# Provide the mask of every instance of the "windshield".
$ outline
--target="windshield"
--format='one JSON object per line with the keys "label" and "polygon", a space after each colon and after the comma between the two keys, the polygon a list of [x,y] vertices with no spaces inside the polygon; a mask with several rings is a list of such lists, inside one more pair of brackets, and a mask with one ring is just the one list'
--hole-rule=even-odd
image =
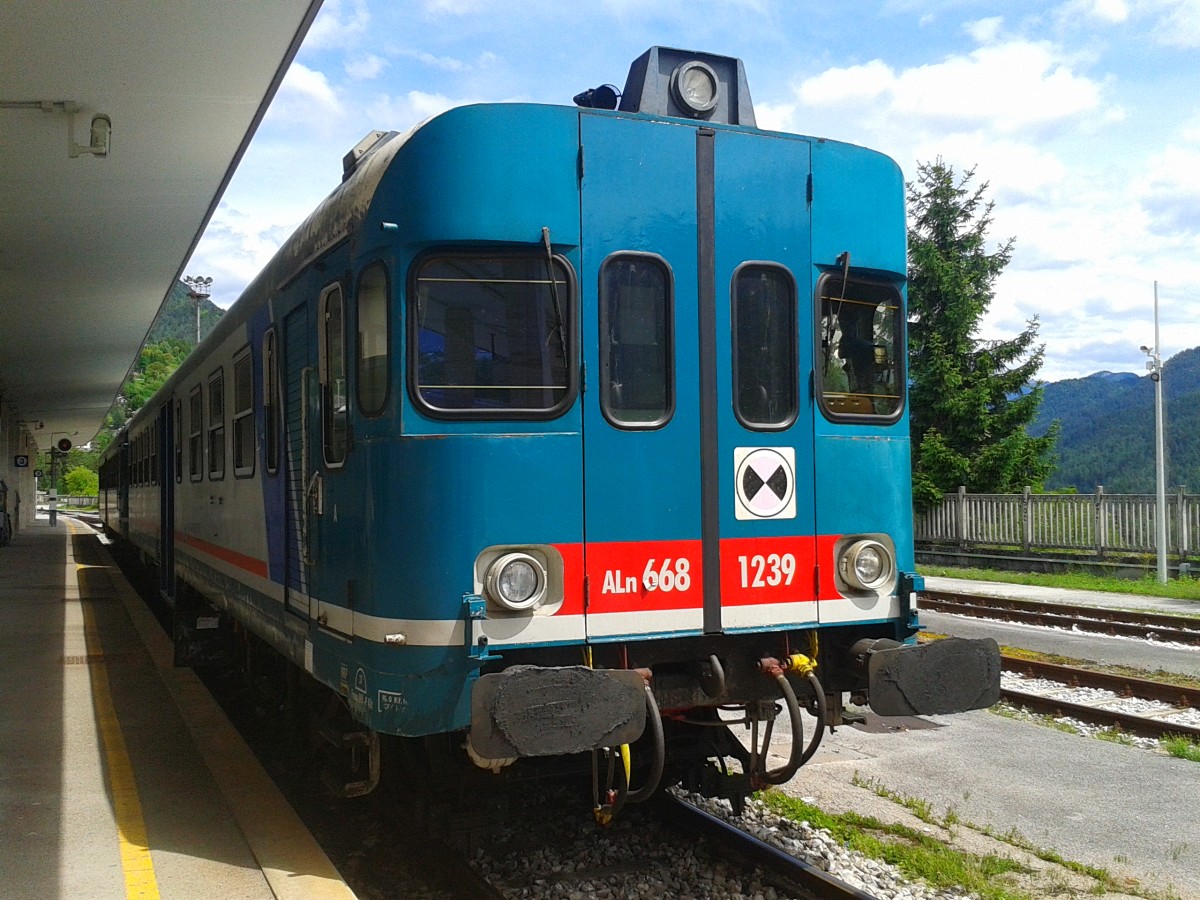
{"label": "windshield", "polygon": [[413,349],[411,354],[413,395],[417,404],[438,417],[473,418],[546,418],[562,412],[570,402],[574,385],[567,359],[572,332],[573,284],[564,261],[555,257],[553,291],[547,257],[462,255],[428,257],[419,264],[414,281]]}

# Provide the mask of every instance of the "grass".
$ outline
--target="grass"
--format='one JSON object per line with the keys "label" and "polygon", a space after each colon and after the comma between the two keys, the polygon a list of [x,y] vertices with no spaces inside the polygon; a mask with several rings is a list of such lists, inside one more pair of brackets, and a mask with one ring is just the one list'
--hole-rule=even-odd
{"label": "grass", "polygon": [[[1021,659],[1047,662],[1133,678],[1144,679],[1187,688],[1200,689],[1200,678],[1160,669],[1154,672],[1127,666],[1100,663],[1002,645],[1001,653]],[[1082,733],[1067,722],[1061,722],[1050,716],[1034,714],[1001,702],[991,708],[991,712],[1005,717],[1032,721],[1043,726],[1070,733]],[[1200,762],[1200,743],[1180,734],[1159,739],[1159,748],[1170,755],[1190,761]],[[1134,744],[1129,735],[1116,729],[1107,729],[1092,735],[1098,739],[1126,745]],[[925,632],[920,638],[925,641],[941,639],[946,635]]]}
{"label": "grass", "polygon": [[1069,722],[1062,721],[1050,715],[1033,713],[1005,702],[1002,702],[990,708],[989,712],[1002,717],[1016,720],[1029,722],[1066,733],[1078,735],[1082,735],[1081,731]]}
{"label": "grass", "polygon": [[1132,737],[1127,733],[1115,728],[1107,728],[1097,732],[1093,735],[1096,739],[1125,746],[1135,746]]}
{"label": "grass", "polygon": [[1160,740],[1160,747],[1170,755],[1183,759],[1195,762],[1200,762],[1200,743],[1182,735],[1171,735]]}
{"label": "grass", "polygon": [[[901,824],[890,824],[855,812],[829,813],[800,799],[771,790],[760,797],[767,806],[781,816],[827,830],[846,847],[895,866],[911,879],[920,879],[932,887],[971,892],[981,900],[1029,900],[1046,895],[1044,883],[1033,894],[1015,882],[1033,871],[1011,857],[995,854],[979,855],[949,847],[942,839]],[[1001,834],[963,822],[952,808],[939,818],[928,800],[901,795],[873,779],[862,779],[856,772],[851,782],[909,810],[922,822],[954,833],[955,827],[966,827],[1094,881],[1088,892],[1099,896],[1113,890],[1145,897],[1163,896],[1145,892],[1135,881],[1115,877],[1105,869],[1065,859],[1058,852],[1037,846],[1014,829]],[[1062,882],[1051,893],[1069,896],[1078,894]],[[1052,881],[1057,877],[1051,871],[1048,876]]]}
{"label": "grass", "polygon": [[[1027,710],[1002,702],[990,708],[992,714],[1003,717],[1031,723],[1063,732],[1080,735],[1086,734],[1068,721],[1061,721],[1049,715],[1032,713]],[[1169,755],[1192,762],[1200,762],[1200,744],[1190,738],[1180,735],[1172,735],[1160,739],[1157,747]],[[1118,729],[1110,728],[1091,733],[1092,738],[1127,746],[1134,746],[1134,741],[1129,734]],[[914,809],[914,814],[921,815]]]}
{"label": "grass", "polygon": [[1200,689],[1200,678],[1184,674],[1171,672],[1160,669],[1153,672],[1133,667],[1114,664],[1106,664],[1008,646],[1001,646],[1001,652],[1006,655],[1022,659],[1047,662],[1132,678],[1152,680],[1160,683],[1183,687]]}
{"label": "grass", "polygon": [[1200,579],[1189,578],[1173,579],[1162,585],[1153,577],[1131,580],[1100,576],[1079,572],[1060,574],[1027,573],[921,565],[917,567],[922,575],[1040,586],[1162,597],[1200,602]]}
{"label": "grass", "polygon": [[936,838],[904,825],[884,823],[872,817],[851,812],[832,814],[796,798],[773,790],[762,797],[769,808],[778,814],[795,821],[807,821],[810,825],[827,830],[848,848],[894,865],[910,878],[919,878],[935,888],[951,888],[970,891],[983,900],[1031,900],[1035,896],[1004,882],[1002,875],[1030,871],[1011,858],[994,855],[979,856],[953,849]]}
{"label": "grass", "polygon": [[[1105,664],[1007,646],[1001,646],[1002,654],[1030,660],[1042,661],[1135,678],[1146,679],[1188,688],[1200,688],[1200,678],[1161,670],[1153,672],[1126,666]],[[1190,761],[1200,762],[1200,743],[1180,734],[1159,739],[1159,747],[1170,755]],[[1053,717],[1033,714],[1002,703],[991,708],[993,713],[1011,718],[1020,718],[1062,731],[1080,733],[1067,723],[1057,721]],[[1110,728],[1093,735],[1098,739],[1129,745],[1133,743],[1128,734]]]}

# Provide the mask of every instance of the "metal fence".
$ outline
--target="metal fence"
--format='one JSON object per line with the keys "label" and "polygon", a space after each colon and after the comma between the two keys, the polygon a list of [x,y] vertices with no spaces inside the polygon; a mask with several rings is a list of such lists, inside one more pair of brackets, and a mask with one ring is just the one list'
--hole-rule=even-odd
{"label": "metal fence", "polygon": [[[85,496],[59,495],[56,499],[59,508],[68,507],[85,507],[97,505],[98,499],[97,495]],[[40,507],[48,506],[49,500],[49,494],[40,490],[37,494],[37,505]]]}
{"label": "metal fence", "polygon": [[[1156,552],[1155,535],[1156,496],[1152,495],[1108,494],[1099,486],[1095,494],[1033,494],[1028,487],[1022,494],[968,494],[964,488],[945,496],[941,505],[915,517],[915,537],[918,542],[953,544],[963,547],[1016,547],[1026,550],[1063,550],[1092,552],[1098,555]],[[1181,490],[1167,495],[1168,553],[1182,558],[1200,555],[1200,495],[1186,494]]]}

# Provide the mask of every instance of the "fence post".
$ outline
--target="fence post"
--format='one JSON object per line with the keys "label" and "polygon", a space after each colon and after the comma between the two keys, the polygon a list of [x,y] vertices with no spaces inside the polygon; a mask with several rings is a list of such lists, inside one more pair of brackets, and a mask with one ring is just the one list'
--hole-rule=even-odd
{"label": "fence post", "polygon": [[1028,553],[1031,547],[1033,526],[1033,519],[1031,505],[1031,487],[1027,485],[1023,487],[1022,500],[1023,526],[1022,543],[1024,552]]}
{"label": "fence post", "polygon": [[1097,556],[1104,556],[1108,543],[1108,522],[1106,498],[1103,485],[1096,485],[1094,497],[1094,536]]}
{"label": "fence post", "polygon": [[965,550],[967,542],[967,504],[966,487],[961,484],[958,489],[958,511],[957,522],[958,532],[957,537],[960,550]]}
{"label": "fence post", "polygon": [[[1188,497],[1186,495],[1181,510],[1181,545],[1185,556],[1191,555],[1194,551],[1193,543],[1194,539],[1191,527],[1192,516],[1191,509],[1197,502],[1196,496]],[[1181,491],[1186,491],[1186,487],[1181,486]]]}
{"label": "fence post", "polygon": [[1175,512],[1174,543],[1178,562],[1184,561],[1187,544],[1185,538],[1186,527],[1185,504],[1185,487],[1181,484],[1177,489],[1177,493],[1175,505]]}

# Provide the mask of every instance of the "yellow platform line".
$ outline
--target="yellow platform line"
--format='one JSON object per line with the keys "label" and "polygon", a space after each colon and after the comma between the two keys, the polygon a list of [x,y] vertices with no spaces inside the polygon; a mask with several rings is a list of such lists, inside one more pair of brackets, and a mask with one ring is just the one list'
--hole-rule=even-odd
{"label": "yellow platform line", "polygon": [[114,576],[114,587],[196,746],[231,811],[276,900],[356,900],[355,895],[300,818],[283,797],[206,688],[190,669],[174,667],[174,647],[151,612],[117,572]]}
{"label": "yellow platform line", "polygon": [[[94,708],[107,762],[107,775],[118,832],[119,849],[128,900],[157,900],[160,896],[151,856],[139,795],[120,724],[112,699],[106,666],[103,660],[103,646],[90,603],[81,603]],[[67,519],[71,535],[77,534],[73,523]],[[76,564],[76,571],[87,566]]]}

